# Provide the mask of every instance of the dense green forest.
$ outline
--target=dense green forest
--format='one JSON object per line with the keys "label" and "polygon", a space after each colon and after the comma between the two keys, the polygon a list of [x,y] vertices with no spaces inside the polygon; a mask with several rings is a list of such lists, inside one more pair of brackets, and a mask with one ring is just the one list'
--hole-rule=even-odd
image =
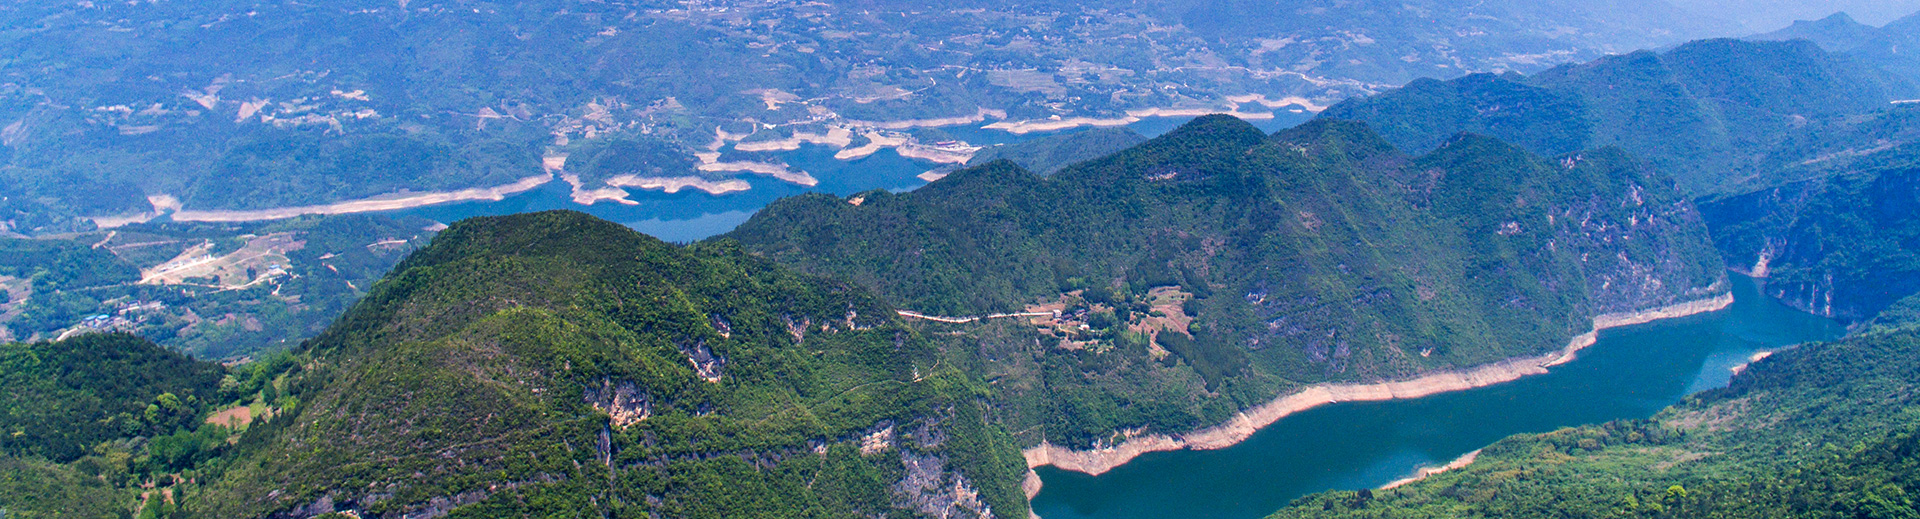
{"label": "dense green forest", "polygon": [[[1123,348],[1107,352],[1051,347],[1057,339],[979,340],[977,354],[1004,368],[1014,430],[1031,431],[1022,440],[1085,444],[1123,426],[1173,432],[1205,425],[1299,385],[1329,380],[1371,380],[1488,362],[1558,348],[1601,313],[1635,310],[1713,295],[1722,273],[1696,213],[1666,179],[1611,149],[1545,159],[1492,139],[1465,135],[1422,157],[1408,156],[1357,124],[1323,120],[1269,136],[1234,118],[1213,115],[1118,154],[1072,166],[1044,179],[1006,161],[971,167],[909,193],[868,192],[847,200],[814,194],[779,201],[716,243],[734,243],[793,267],[853,279],[913,310],[953,316],[1011,311],[1066,295],[1147,313],[1141,302],[1153,287],[1175,287],[1196,297],[1185,306],[1197,316],[1184,334],[1161,333],[1156,344],[1116,340]],[[1143,354],[1154,347],[1173,353],[1160,359]]]}
{"label": "dense green forest", "polygon": [[[0,344],[0,432],[0,509],[14,517],[147,518],[168,517],[178,512],[178,492],[190,487],[199,479],[216,472],[232,440],[251,423],[265,422],[273,410],[292,406],[274,387],[275,379],[294,364],[291,357],[279,356],[232,369],[193,359],[135,336],[123,334],[87,334],[62,341]],[[248,419],[209,423],[210,413],[244,414]]]}
{"label": "dense green forest", "polygon": [[1621,421],[1511,437],[1486,448],[1471,465],[1395,489],[1329,492],[1301,498],[1272,518],[1605,517],[1714,517],[1892,518],[1914,516],[1920,508],[1914,497],[1920,488],[1920,401],[1915,401],[1915,383],[1920,380],[1920,331],[1910,322],[1832,342],[1801,345],[1759,361],[1734,378],[1729,387],[1697,394],[1649,419]]}
{"label": "dense green forest", "polygon": [[1722,39],[1691,42],[1663,52],[1643,51],[1557,67],[1534,74],[1475,74],[1447,81],[1421,79],[1385,93],[1343,101],[1321,113],[1319,117],[1367,122],[1391,142],[1410,150],[1433,149],[1460,131],[1486,133],[1540,153],[1553,155],[1616,145],[1673,176],[1684,191],[1693,194],[1750,190],[1783,181],[1816,177],[1890,138],[1912,139],[1911,116],[1881,114],[1886,111],[1910,112],[1912,107],[1893,107],[1889,101],[1916,97],[1915,79],[1903,78],[1844,56],[1836,56],[1805,40],[1757,42]]}
{"label": "dense green forest", "polygon": [[294,414],[248,432],[201,485],[182,493],[182,512],[209,518],[350,511],[378,515],[440,513],[461,517],[576,515],[704,517],[814,517],[935,515],[1020,517],[1026,513],[1018,482],[1025,468],[1012,439],[990,420],[980,380],[941,361],[931,342],[895,321],[891,308],[850,284],[790,272],[723,243],[679,248],[581,213],[549,212],[461,221],[414,254],[325,332],[297,351],[306,360],[286,379],[287,395],[300,402]]}
{"label": "dense green forest", "polygon": [[121,436],[164,434],[181,427],[192,428],[204,406],[213,403],[224,370],[214,364],[198,362],[129,335],[88,334],[65,341],[9,344],[0,351],[0,376],[4,376],[6,416],[0,426],[8,435],[0,440],[0,451],[11,456],[38,456],[61,462],[74,460],[98,443]]}

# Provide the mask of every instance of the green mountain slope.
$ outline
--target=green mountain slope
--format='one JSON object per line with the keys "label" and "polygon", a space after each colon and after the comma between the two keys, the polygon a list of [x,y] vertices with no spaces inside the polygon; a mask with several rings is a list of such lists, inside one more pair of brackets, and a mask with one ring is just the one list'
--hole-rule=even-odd
{"label": "green mountain slope", "polygon": [[1758,42],[1723,39],[1692,42],[1664,52],[1643,51],[1550,69],[1533,75],[1473,75],[1450,81],[1419,80],[1404,88],[1337,104],[1321,114],[1323,118],[1364,121],[1402,148],[1424,151],[1461,131],[1485,133],[1549,155],[1616,145],[1672,174],[1683,190],[1694,193],[1729,189],[1747,183],[1777,181],[1780,167],[1890,136],[1813,148],[1804,147],[1806,137],[1845,131],[1889,106],[1888,102],[1913,94],[1914,85],[1848,57],[1829,54],[1808,41]]}
{"label": "green mountain slope", "polygon": [[1857,22],[1845,13],[1837,13],[1817,21],[1800,21],[1785,29],[1747,38],[1757,40],[1777,40],[1804,39],[1815,43],[1828,51],[1848,56],[1861,62],[1873,64],[1909,81],[1920,81],[1920,56],[1910,52],[1915,44],[1920,44],[1920,12],[1891,21],[1879,28]]}
{"label": "green mountain slope", "polygon": [[284,383],[299,403],[294,414],[248,431],[218,478],[186,501],[186,511],[205,517],[308,517],[348,510],[362,517],[576,515],[702,517],[1025,516],[1018,480],[1024,467],[1009,438],[985,419],[980,384],[941,362],[927,340],[897,323],[888,306],[844,283],[795,274],[721,244],[679,248],[578,212],[550,212],[460,221],[400,265],[345,316],[300,351],[310,359]]}
{"label": "green mountain slope", "polygon": [[[1203,118],[1134,148],[1041,178],[1004,161],[967,169],[909,193],[869,192],[847,200],[817,194],[782,200],[723,238],[790,266],[854,280],[914,311],[959,316],[1023,310],[1061,311],[1063,324],[1039,330],[1025,323],[1004,325],[1015,339],[958,345],[1003,379],[1005,407],[1020,410],[1009,427],[1060,443],[1086,444],[1127,426],[1172,433],[1207,424],[1301,384],[1333,380],[1373,380],[1477,364],[1559,348],[1594,316],[1712,296],[1721,274],[1696,213],[1668,183],[1614,151],[1573,154],[1550,161],[1486,137],[1463,136],[1422,157],[1406,156],[1358,124],[1324,120],[1269,136],[1232,117]],[[1007,350],[995,344],[1033,344]]]}
{"label": "green mountain slope", "polygon": [[[149,496],[172,495],[174,478],[210,460],[225,446],[227,427],[202,425],[206,413],[243,393],[260,389],[225,377],[229,371],[217,364],[197,361],[135,336],[123,334],[87,334],[56,342],[0,344],[0,508],[10,517],[114,518],[144,511],[139,497],[144,483]],[[152,513],[162,512],[164,499],[153,499]]]}
{"label": "green mountain slope", "polygon": [[[192,426],[199,415],[185,411],[200,408],[202,400],[212,403],[224,370],[215,364],[200,362],[127,334],[87,334],[65,341],[0,345],[0,386],[8,389],[0,398],[0,409],[7,410],[0,418],[0,452],[14,456],[38,456],[64,462],[78,458],[95,444],[128,433],[169,433],[179,426]],[[164,394],[170,404],[149,414],[146,409]]]}
{"label": "green mountain slope", "polygon": [[1302,498],[1272,518],[1603,517],[1797,517],[1801,518],[1912,517],[1919,509],[1913,496],[1920,491],[1920,402],[1915,401],[1915,383],[1920,380],[1920,331],[1907,330],[1859,335],[1831,343],[1803,345],[1759,361],[1734,378],[1730,387],[1698,394],[1648,420],[1632,420],[1510,437],[1487,448],[1468,466],[1392,490],[1330,492]]}

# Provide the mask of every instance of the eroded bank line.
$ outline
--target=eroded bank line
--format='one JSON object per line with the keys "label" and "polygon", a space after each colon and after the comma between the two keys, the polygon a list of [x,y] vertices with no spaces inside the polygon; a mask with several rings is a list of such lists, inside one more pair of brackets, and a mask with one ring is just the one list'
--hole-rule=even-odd
{"label": "eroded bank line", "polygon": [[[441,204],[470,201],[498,201],[512,195],[532,190],[554,180],[554,174],[545,173],[523,178],[515,182],[504,185],[446,191],[392,195],[328,204],[249,210],[192,210],[179,207],[175,201],[170,208],[156,200],[154,213],[130,216],[91,218],[99,228],[107,228],[148,221],[172,209],[171,218],[175,221],[219,222],[242,222],[286,219],[306,215],[332,215],[400,210]],[[172,201],[171,197],[150,197]]]}
{"label": "eroded bank line", "polygon": [[1441,473],[1466,467],[1475,461],[1482,450],[1477,449],[1463,455],[1440,467],[1427,467],[1419,469],[1414,475],[1394,481],[1380,487],[1381,490],[1388,490],[1416,482]]}

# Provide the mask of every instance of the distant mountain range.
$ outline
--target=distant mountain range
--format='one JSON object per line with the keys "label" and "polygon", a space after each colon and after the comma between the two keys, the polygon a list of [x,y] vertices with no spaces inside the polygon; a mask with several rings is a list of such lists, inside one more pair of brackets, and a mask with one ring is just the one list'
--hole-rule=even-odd
{"label": "distant mountain range", "polygon": [[1554,68],[1531,76],[1478,74],[1448,81],[1422,80],[1382,94],[1345,101],[1321,113],[1319,117],[1367,122],[1394,143],[1413,150],[1428,149],[1459,132],[1477,132],[1498,137],[1542,153],[1552,154],[1615,145],[1672,175],[1688,193],[1732,191],[1818,175],[1845,164],[1859,152],[1886,144],[1883,139],[1912,135],[1905,116],[1887,116],[1892,102],[1915,95],[1915,83],[1845,56],[1833,55],[1806,41],[1757,42],[1723,39],[1692,42],[1664,52],[1643,51]]}
{"label": "distant mountain range", "polygon": [[[0,5],[0,55],[0,202],[42,220],[140,213],[154,208],[148,196],[171,195],[190,209],[250,209],[336,202],[405,190],[428,191],[503,184],[540,174],[547,155],[599,156],[610,142],[631,141],[617,171],[582,171],[583,190],[601,189],[619,175],[721,181],[754,172],[739,163],[782,163],[770,150],[806,144],[856,149],[870,143],[900,146],[915,127],[1006,123],[1011,128],[1119,120],[1155,114],[1236,111],[1252,117],[1313,108],[1422,77],[1500,70],[1526,70],[1739,30],[1683,14],[1661,0],[1455,2],[1164,0],[1119,5],[1056,1],[771,2],[362,0],[316,4],[284,1],[80,2],[38,0]],[[14,230],[56,232],[60,227],[20,217]]]}

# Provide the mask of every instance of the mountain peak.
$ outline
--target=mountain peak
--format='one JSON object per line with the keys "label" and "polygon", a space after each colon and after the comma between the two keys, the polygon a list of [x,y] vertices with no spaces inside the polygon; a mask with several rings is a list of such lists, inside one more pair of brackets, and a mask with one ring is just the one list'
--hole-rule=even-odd
{"label": "mountain peak", "polygon": [[1194,139],[1216,140],[1224,142],[1239,142],[1250,146],[1258,143],[1266,134],[1249,122],[1227,114],[1210,114],[1198,117],[1161,136],[1148,141],[1149,145],[1158,142],[1179,142]]}

